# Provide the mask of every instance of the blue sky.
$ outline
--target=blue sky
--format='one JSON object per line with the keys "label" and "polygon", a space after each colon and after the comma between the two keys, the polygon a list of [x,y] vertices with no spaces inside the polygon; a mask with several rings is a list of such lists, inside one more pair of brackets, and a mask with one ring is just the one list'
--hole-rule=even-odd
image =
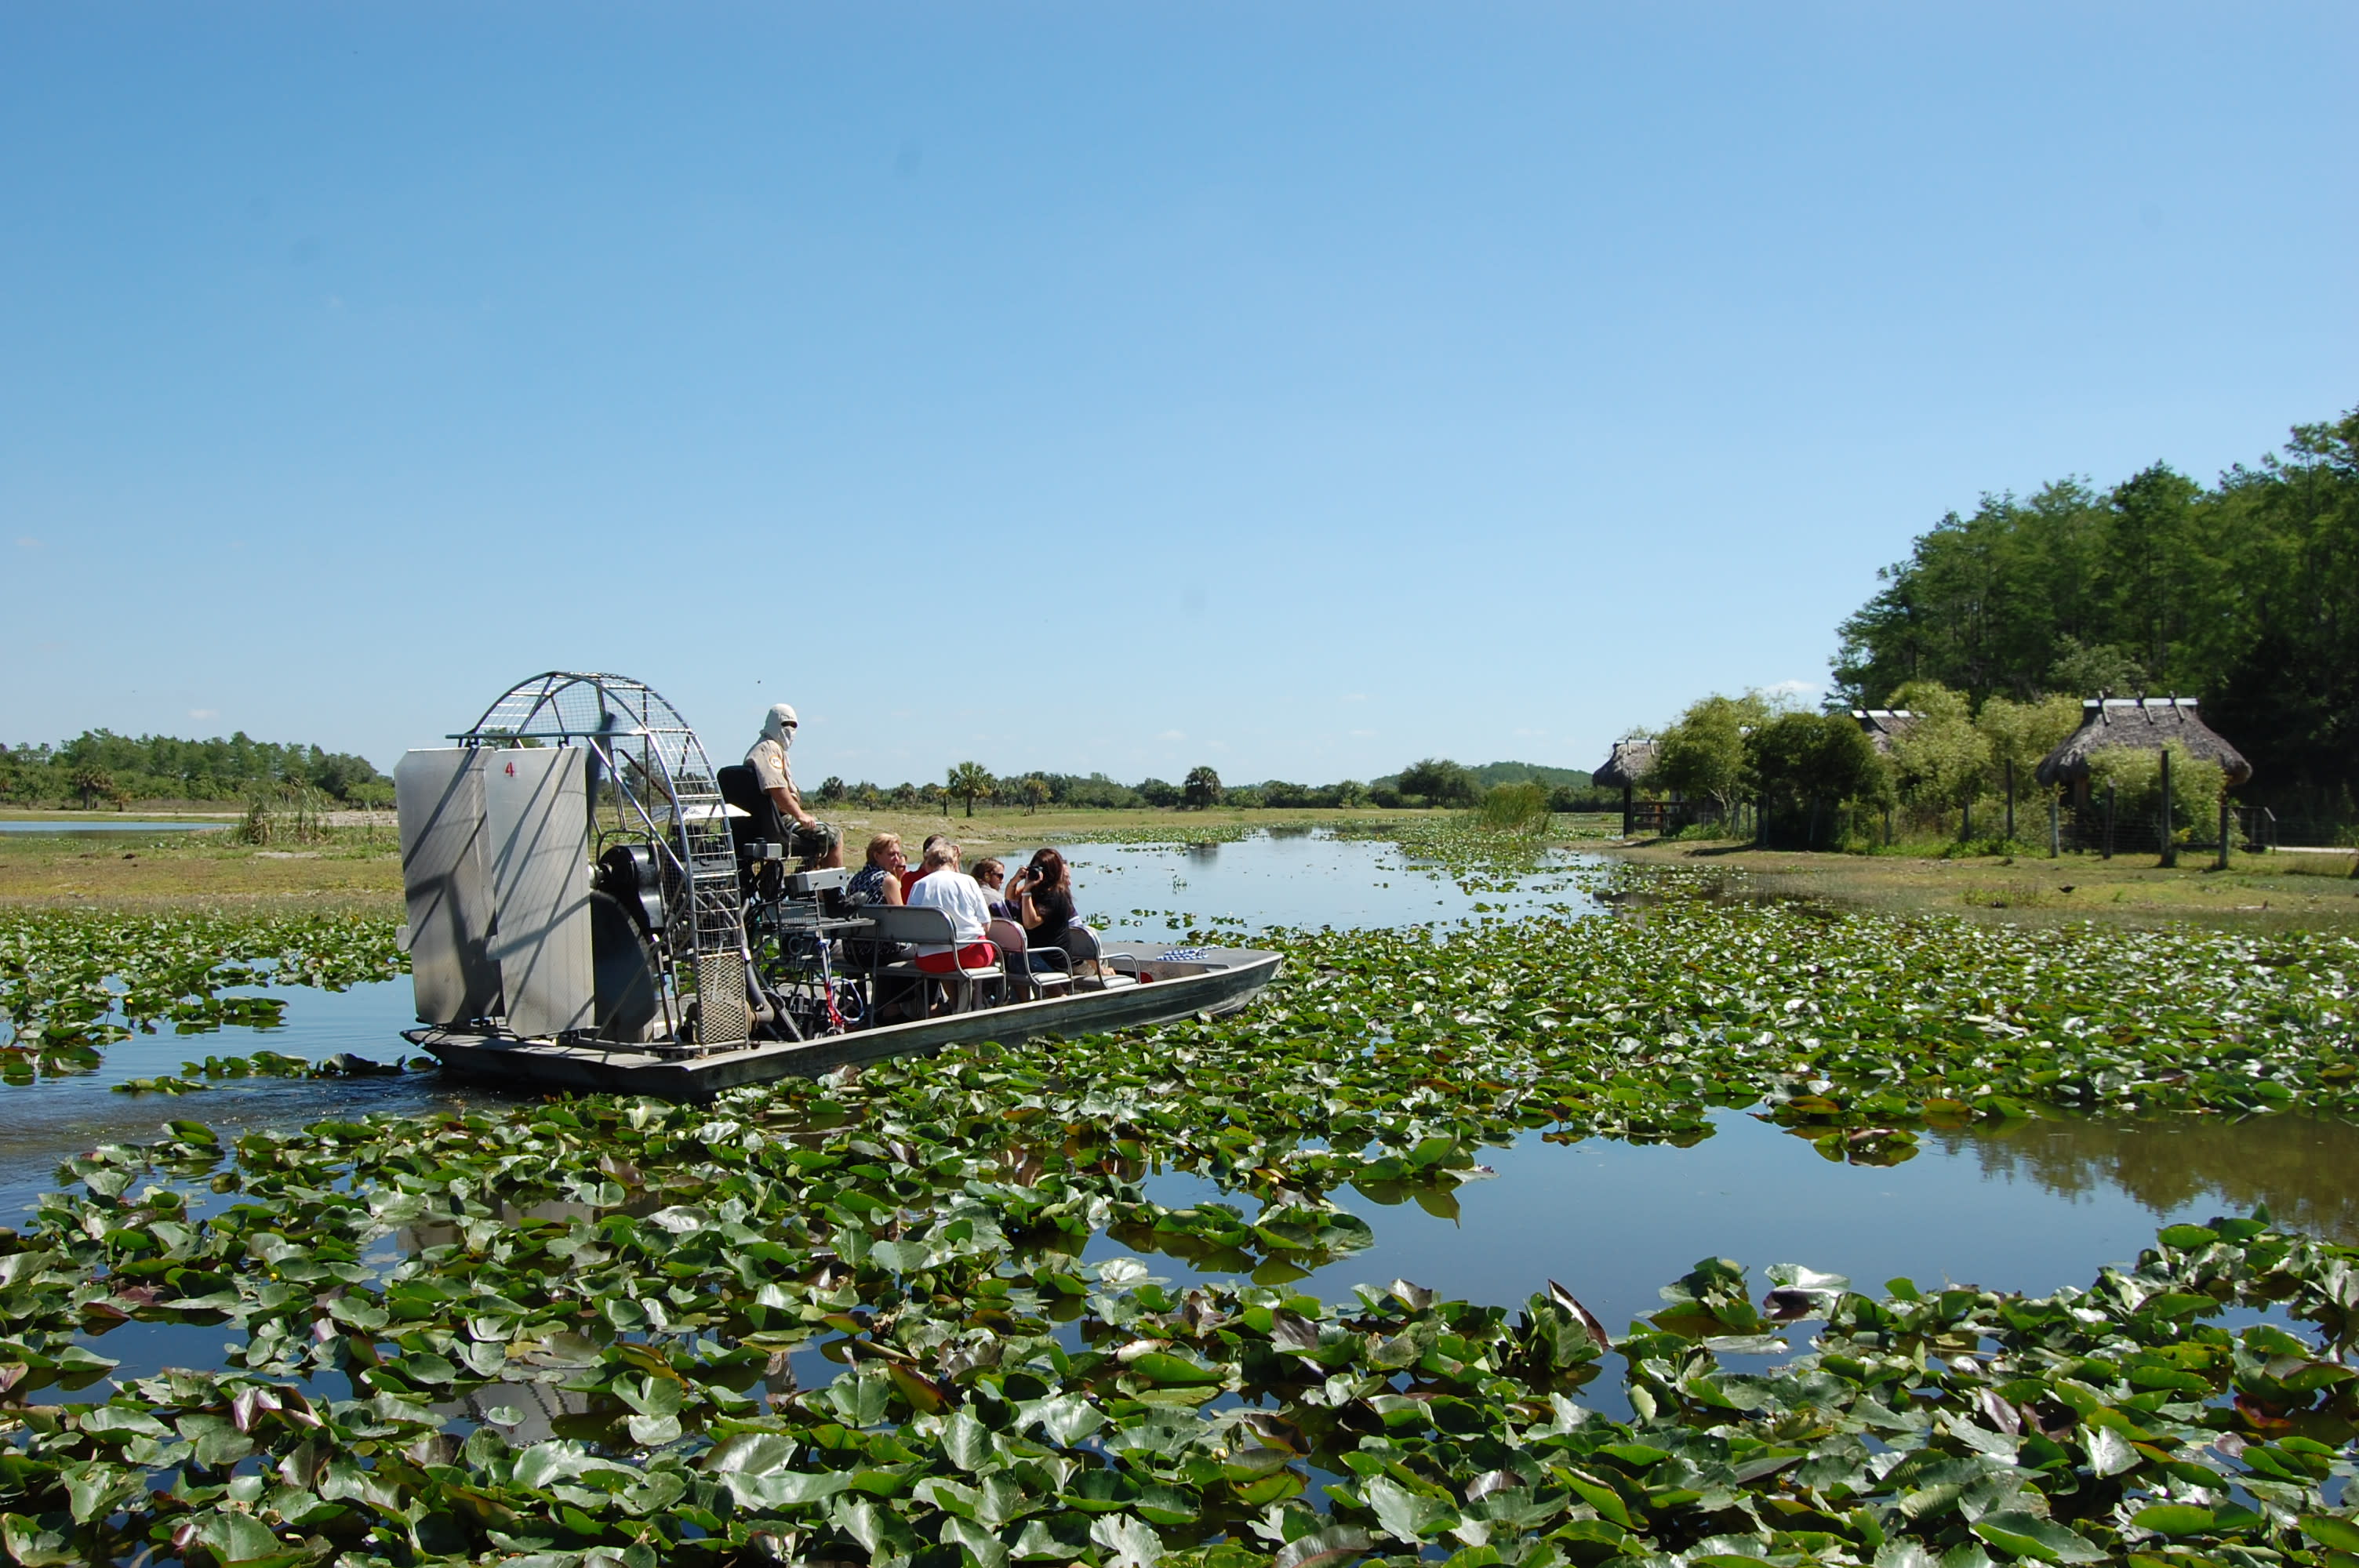
{"label": "blue sky", "polygon": [[2077,472],[2107,483],[2160,459],[2205,479],[2358,402],[2359,10],[2344,5],[1716,6],[1434,5],[222,5],[0,9],[0,740],[57,740],[87,727],[314,741],[390,762],[543,667],[613,668],[650,681],[732,755],[772,699],[801,707],[800,772],[921,781],[956,762],[1172,777],[1204,761],[1231,779],[1371,777],[1426,754],[1595,765],[1614,736],[1710,690],[1823,681],[1836,623],[1943,511]]}

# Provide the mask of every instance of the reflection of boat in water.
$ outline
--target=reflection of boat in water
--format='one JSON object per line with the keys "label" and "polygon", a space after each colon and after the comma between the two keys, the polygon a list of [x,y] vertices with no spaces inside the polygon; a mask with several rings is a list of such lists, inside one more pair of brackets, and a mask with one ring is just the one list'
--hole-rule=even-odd
{"label": "reflection of boat in water", "polygon": [[[1277,971],[1277,953],[1107,942],[1095,957],[1036,974],[1017,956],[944,979],[918,974],[908,962],[845,963],[874,947],[868,918],[836,904],[842,871],[790,872],[782,858],[786,835],[744,769],[713,770],[693,731],[658,693],[625,677],[552,672],[512,687],[448,748],[411,751],[396,770],[410,957],[420,1027],[405,1035],[460,1076],[523,1087],[631,1092],[681,1098],[968,1041],[1101,1032],[1243,1007]],[[908,1016],[891,1023],[877,1017],[888,998]],[[891,910],[876,915],[904,924],[929,912]],[[886,941],[928,934],[881,930]]]}

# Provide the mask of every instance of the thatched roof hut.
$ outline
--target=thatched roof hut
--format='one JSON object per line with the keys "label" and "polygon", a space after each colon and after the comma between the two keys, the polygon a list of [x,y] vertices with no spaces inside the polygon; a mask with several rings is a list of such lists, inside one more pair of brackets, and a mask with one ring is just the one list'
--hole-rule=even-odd
{"label": "thatched roof hut", "polygon": [[2190,755],[2219,764],[2232,788],[2252,777],[2251,764],[2225,740],[2206,726],[2197,714],[2197,699],[2174,696],[2165,698],[2118,698],[2101,697],[2084,700],[2082,726],[2040,762],[2035,774],[2040,785],[2084,784],[2090,775],[2090,758],[2100,751],[2128,748],[2158,752],[2174,741]]}
{"label": "thatched roof hut", "polygon": [[1914,727],[1919,716],[1909,710],[1873,709],[1854,709],[1850,712],[1854,720],[1867,735],[1875,751],[1881,753],[1889,753],[1895,741]]}
{"label": "thatched roof hut", "polygon": [[1593,784],[1599,787],[1628,790],[1637,787],[1654,765],[1657,746],[1651,741],[1625,739],[1614,742],[1608,761],[1593,773]]}

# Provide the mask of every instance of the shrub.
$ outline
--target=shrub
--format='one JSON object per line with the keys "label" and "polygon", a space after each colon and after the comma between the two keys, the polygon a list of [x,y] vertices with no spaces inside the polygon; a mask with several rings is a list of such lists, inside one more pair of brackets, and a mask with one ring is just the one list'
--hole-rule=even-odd
{"label": "shrub", "polygon": [[[2116,792],[2117,810],[2128,813],[2153,813],[2161,810],[2160,752],[2140,748],[2121,747],[2098,751],[2090,757],[2091,786],[2099,799],[2109,787]],[[2223,772],[2216,763],[2191,756],[2177,741],[2167,743],[2171,755],[2173,817],[2178,823],[2191,825],[2205,823],[2214,814],[2226,785]]]}
{"label": "shrub", "polygon": [[1551,814],[1549,789],[1537,783],[1529,781],[1499,785],[1485,793],[1477,812],[1482,826],[1495,830],[1538,833],[1547,830]]}

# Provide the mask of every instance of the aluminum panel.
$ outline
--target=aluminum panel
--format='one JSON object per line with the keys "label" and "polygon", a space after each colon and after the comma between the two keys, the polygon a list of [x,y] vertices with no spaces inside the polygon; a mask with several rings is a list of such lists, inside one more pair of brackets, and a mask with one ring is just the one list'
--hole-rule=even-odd
{"label": "aluminum panel", "polygon": [[485,752],[484,779],[488,860],[496,925],[490,948],[500,968],[509,1031],[534,1039],[594,1025],[594,975],[591,922],[585,752],[567,747],[506,749]]}
{"label": "aluminum panel", "polygon": [[478,760],[486,754],[469,748],[409,751],[394,770],[414,992],[419,1022],[457,1026],[502,1012],[500,968],[488,950],[494,909],[484,858],[484,788]]}

